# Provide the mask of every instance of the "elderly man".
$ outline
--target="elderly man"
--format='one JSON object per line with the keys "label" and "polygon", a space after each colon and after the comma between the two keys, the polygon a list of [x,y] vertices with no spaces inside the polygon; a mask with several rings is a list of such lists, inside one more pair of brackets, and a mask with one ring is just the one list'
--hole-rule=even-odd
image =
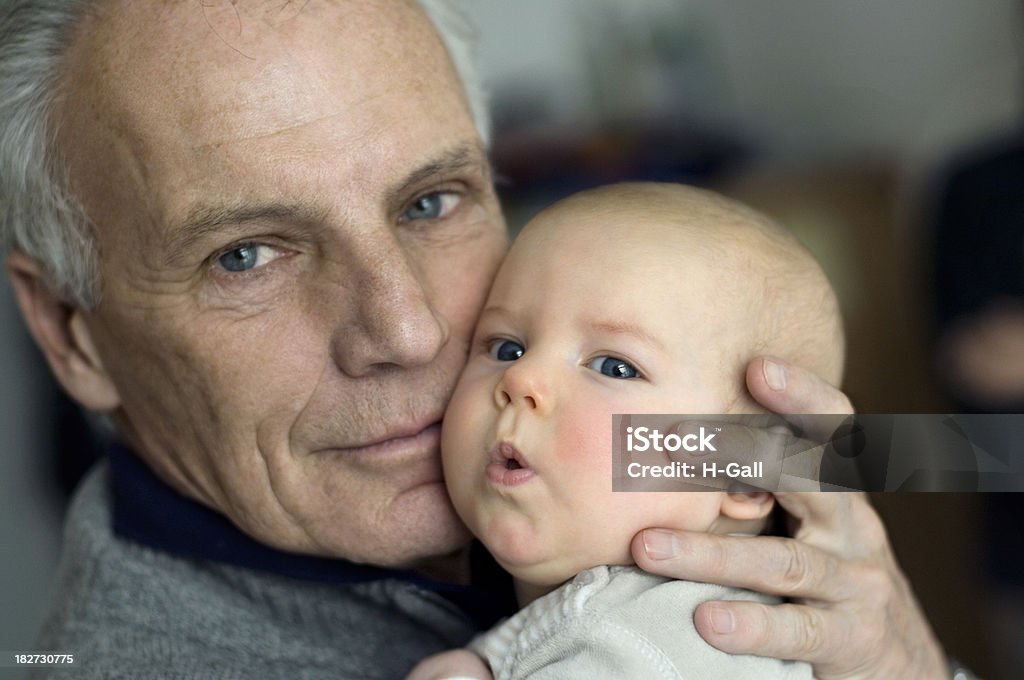
{"label": "elderly man", "polygon": [[[13,2],[0,32],[0,217],[13,287],[30,330],[64,389],[85,408],[110,415],[121,443],[82,486],[69,516],[59,592],[39,649],[74,652],[79,677],[400,677],[419,657],[462,642],[499,610],[470,585],[467,538],[445,495],[438,458],[438,425],[464,358],[476,313],[506,245],[505,227],[491,183],[484,116],[456,16],[441,4],[395,0],[284,3],[60,1]],[[696,614],[702,635],[724,650],[810,660],[821,677],[943,677],[941,654],[892,558],[879,521],[860,496],[782,496],[779,501],[803,522],[796,539],[717,539],[647,530],[633,542],[640,566],[669,575],[749,586],[811,603],[770,608],[750,603],[707,603]],[[747,375],[754,396],[776,411],[846,411],[845,397],[794,366],[757,359]]]}

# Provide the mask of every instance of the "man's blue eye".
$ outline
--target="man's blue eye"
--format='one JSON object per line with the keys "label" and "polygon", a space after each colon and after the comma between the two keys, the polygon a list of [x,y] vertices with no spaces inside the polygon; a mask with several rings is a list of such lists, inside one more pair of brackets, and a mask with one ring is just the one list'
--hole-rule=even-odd
{"label": "man's blue eye", "polygon": [[491,357],[499,361],[515,361],[523,356],[525,349],[520,343],[510,340],[496,340],[489,346],[489,353]]}
{"label": "man's blue eye", "polygon": [[423,196],[415,200],[405,213],[405,217],[410,220],[429,219],[435,219],[441,215],[443,204],[441,194],[434,193]]}
{"label": "man's blue eye", "polygon": [[439,219],[446,216],[458,203],[459,198],[457,194],[449,192],[434,192],[417,198],[406,210],[402,216],[403,221]]}
{"label": "man's blue eye", "polygon": [[217,261],[225,270],[233,272],[240,272],[249,270],[256,266],[258,259],[258,252],[259,246],[255,244],[244,244],[226,252],[219,257]]}
{"label": "man's blue eye", "polygon": [[216,262],[220,267],[229,272],[236,273],[245,272],[263,266],[285,254],[281,251],[269,245],[256,243],[244,243],[228,250],[217,257]]}
{"label": "man's blue eye", "polygon": [[588,363],[588,367],[606,376],[621,379],[628,379],[640,377],[639,371],[627,361],[609,356],[602,356],[594,359]]}

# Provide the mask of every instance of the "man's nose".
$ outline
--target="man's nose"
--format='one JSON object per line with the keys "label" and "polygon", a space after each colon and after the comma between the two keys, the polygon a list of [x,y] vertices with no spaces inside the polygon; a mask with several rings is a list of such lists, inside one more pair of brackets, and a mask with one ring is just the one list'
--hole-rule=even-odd
{"label": "man's nose", "polygon": [[528,352],[520,359],[510,364],[503,374],[494,391],[494,401],[501,410],[511,405],[540,414],[546,413],[551,406],[552,396],[550,385],[544,374],[540,359],[531,358]]}
{"label": "man's nose", "polygon": [[428,364],[435,359],[448,340],[449,330],[447,320],[434,306],[428,289],[415,265],[395,242],[382,256],[366,260],[366,266],[361,267],[355,284],[343,294],[354,294],[354,315],[348,314],[335,330],[332,349],[336,364],[346,375],[360,377],[380,368],[394,367],[411,368]]}

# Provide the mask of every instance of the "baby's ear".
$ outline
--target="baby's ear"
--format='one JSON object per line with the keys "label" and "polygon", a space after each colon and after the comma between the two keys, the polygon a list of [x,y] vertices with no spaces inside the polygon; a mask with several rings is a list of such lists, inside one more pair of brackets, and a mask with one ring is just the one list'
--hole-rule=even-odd
{"label": "baby's ear", "polygon": [[774,496],[768,492],[727,492],[723,498],[721,508],[721,515],[730,519],[745,521],[763,519],[769,514],[774,504]]}

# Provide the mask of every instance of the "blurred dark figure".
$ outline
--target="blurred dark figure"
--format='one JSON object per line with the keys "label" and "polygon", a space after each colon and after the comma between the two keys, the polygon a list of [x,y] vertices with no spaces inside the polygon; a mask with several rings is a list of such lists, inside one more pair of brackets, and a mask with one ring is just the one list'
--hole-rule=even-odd
{"label": "blurred dark figure", "polygon": [[[949,395],[956,412],[1024,413],[1024,132],[965,154],[952,164],[941,187],[935,234],[935,263],[934,280],[938,375],[946,376]],[[992,586],[992,622],[997,629],[993,652],[1008,677],[1017,677],[1024,664],[1024,531],[1019,520],[1024,512],[1024,494],[987,494],[986,498],[988,575]],[[1007,451],[1021,452],[1024,442],[1009,440],[1004,442]]]}
{"label": "blurred dark figure", "polygon": [[949,376],[951,396],[957,404],[973,412],[1024,412],[1024,137],[1018,137],[970,154],[955,164],[942,192],[935,239],[936,252],[935,295],[939,337],[938,354],[943,373]]}

